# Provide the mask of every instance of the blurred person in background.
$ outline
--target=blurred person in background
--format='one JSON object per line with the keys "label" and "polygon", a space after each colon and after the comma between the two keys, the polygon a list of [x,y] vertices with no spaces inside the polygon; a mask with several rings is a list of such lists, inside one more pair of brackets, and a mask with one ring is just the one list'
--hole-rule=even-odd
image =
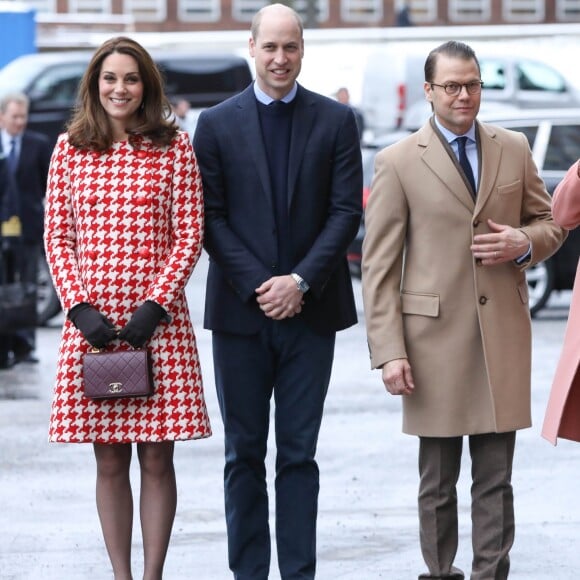
{"label": "blurred person in background", "polygon": [[363,244],[362,276],[364,304],[372,368],[381,369],[383,384],[391,395],[402,395],[404,433],[419,436],[419,489],[418,498],[421,550],[428,570],[420,579],[464,579],[465,573],[454,565],[458,544],[457,482],[459,478],[464,435],[468,437],[471,460],[472,580],[507,580],[515,528],[511,477],[517,430],[531,426],[531,325],[525,269],[553,255],[567,235],[551,220],[550,197],[534,163],[525,134],[478,122],[482,86],[478,58],[468,45],[450,40],[430,52],[424,65],[424,92],[435,113],[421,129],[376,155],[375,171],[365,215],[366,234]]}
{"label": "blurred person in background", "polygon": [[361,110],[351,104],[350,99],[350,94],[348,88],[342,87],[337,90],[336,95],[337,101],[341,103],[350,106],[355,116],[359,134],[359,139],[362,140],[365,128],[365,123],[364,116]]}
{"label": "blurred person in background", "polygon": [[[558,437],[580,442],[580,272],[580,262],[579,262],[573,290],[568,319],[561,354],[557,365],[544,420],[542,436],[556,446]],[[554,192],[552,202],[552,212],[555,222],[569,231],[580,226],[580,161],[577,161],[569,170]]]}
{"label": "blurred person in background", "polygon": [[171,100],[171,107],[177,124],[183,131],[187,132],[192,140],[196,124],[196,115],[192,114],[191,105],[186,99],[177,97]]}
{"label": "blurred person in background", "polygon": [[[0,155],[4,169],[2,176],[4,194],[0,202],[0,222],[11,225],[3,227],[3,244],[2,251],[7,279],[19,277],[22,282],[32,285],[37,284],[39,262],[42,258],[44,201],[51,151],[47,137],[39,133],[27,130],[29,99],[24,93],[14,93],[3,96],[0,100]],[[35,328],[16,330],[11,334],[0,334],[0,369],[6,369],[18,363],[38,363],[35,353],[36,343]]]}
{"label": "blurred person in background", "polygon": [[[96,499],[98,513],[115,580],[131,580],[133,509],[130,468],[135,442],[140,471],[140,517],[144,556],[143,580],[161,580],[177,504],[176,479],[173,460],[175,441],[203,438],[211,434],[204,400],[200,364],[184,288],[202,251],[203,225],[202,184],[189,137],[170,120],[170,105],[165,96],[161,76],[149,54],[138,43],[126,37],[110,38],[95,51],[79,86],[79,105],[65,133],[59,136],[50,167],[45,226],[46,255],[56,289],[66,316],[57,362],[57,373],[49,426],[49,442],[92,443],[97,466]],[[149,397],[92,400],[83,395],[82,363],[84,354],[94,347],[101,348],[107,347],[117,351],[146,346],[151,357],[155,393]]]}

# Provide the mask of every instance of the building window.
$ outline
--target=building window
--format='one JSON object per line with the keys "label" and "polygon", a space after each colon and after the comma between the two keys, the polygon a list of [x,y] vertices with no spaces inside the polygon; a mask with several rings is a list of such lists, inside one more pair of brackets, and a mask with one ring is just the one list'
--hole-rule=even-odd
{"label": "building window", "polygon": [[504,22],[542,22],[545,18],[545,0],[504,0],[502,14]]}
{"label": "building window", "polygon": [[178,20],[183,21],[208,22],[216,22],[220,20],[221,16],[221,4],[220,0],[178,0]]}
{"label": "building window", "polygon": [[27,0],[27,5],[33,8],[40,13],[55,13],[57,9],[56,0]]}
{"label": "building window", "polygon": [[77,14],[111,14],[111,0],[69,0],[69,12]]}
{"label": "building window", "polygon": [[258,11],[269,3],[265,0],[232,0],[232,17],[236,20],[246,22],[250,22],[257,11]]}
{"label": "building window", "polygon": [[556,16],[557,20],[566,22],[564,21],[576,20],[580,19],[580,0],[556,0]]}
{"label": "building window", "polygon": [[[436,21],[438,15],[437,4],[437,0],[413,0],[413,3],[408,2],[410,18],[411,22],[414,24],[430,23]],[[401,6],[397,7],[400,9]]]}
{"label": "building window", "polygon": [[449,11],[449,18],[451,22],[466,23],[480,23],[489,21],[491,16],[490,0],[450,0]]}
{"label": "building window", "polygon": [[[316,0],[314,6],[316,14],[316,18],[317,22],[324,22],[328,20],[329,16],[329,0]],[[304,21],[306,21],[308,14],[308,0],[294,0],[293,8],[299,13]]]}
{"label": "building window", "polygon": [[[232,15],[235,20],[247,22],[251,21],[256,12],[265,6],[272,3],[266,0],[233,0],[232,5]],[[323,22],[328,20],[329,14],[329,0],[315,0],[316,18],[318,22]],[[308,0],[294,0],[293,7],[301,16],[305,21],[308,14]]]}
{"label": "building window", "polygon": [[123,11],[126,14],[133,16],[136,22],[155,21],[165,21],[167,16],[166,3],[164,0],[124,0]]}
{"label": "building window", "polygon": [[380,0],[341,0],[341,20],[344,22],[360,22],[367,23],[378,22],[383,19],[383,2]]}

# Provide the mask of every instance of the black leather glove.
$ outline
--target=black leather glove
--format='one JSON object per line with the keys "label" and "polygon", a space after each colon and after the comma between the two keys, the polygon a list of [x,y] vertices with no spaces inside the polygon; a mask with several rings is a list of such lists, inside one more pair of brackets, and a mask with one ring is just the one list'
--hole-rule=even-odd
{"label": "black leather glove", "polygon": [[68,317],[75,326],[92,346],[98,348],[103,348],[117,336],[117,332],[113,324],[95,308],[87,303],[79,303],[72,308],[68,313]]}
{"label": "black leather glove", "polygon": [[168,319],[168,315],[164,308],[155,302],[147,300],[136,309],[127,325],[123,328],[119,334],[119,338],[126,341],[134,348],[141,348],[151,337],[159,323],[163,319]]}

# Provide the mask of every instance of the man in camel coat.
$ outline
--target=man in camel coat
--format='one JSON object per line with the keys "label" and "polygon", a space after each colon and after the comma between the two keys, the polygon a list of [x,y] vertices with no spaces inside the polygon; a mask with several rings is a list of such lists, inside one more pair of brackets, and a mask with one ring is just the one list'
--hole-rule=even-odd
{"label": "man in camel coat", "polygon": [[389,393],[403,396],[403,432],[419,436],[419,509],[421,549],[429,571],[418,578],[464,578],[464,573],[453,565],[458,543],[458,525],[456,485],[459,475],[463,438],[467,434],[472,463],[473,580],[506,580],[514,529],[511,475],[516,430],[530,426],[531,327],[525,269],[549,256],[561,245],[566,233],[552,222],[549,196],[534,164],[525,135],[477,122],[482,87],[478,60],[468,45],[450,41],[430,52],[425,65],[425,94],[435,114],[418,132],[379,153],[365,218],[366,232],[363,248],[363,294],[372,368],[382,368],[382,379]]}

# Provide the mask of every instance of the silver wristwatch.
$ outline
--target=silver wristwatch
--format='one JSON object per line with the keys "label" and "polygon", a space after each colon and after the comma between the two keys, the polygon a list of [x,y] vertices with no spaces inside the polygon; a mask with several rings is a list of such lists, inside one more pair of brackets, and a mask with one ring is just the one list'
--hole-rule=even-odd
{"label": "silver wristwatch", "polygon": [[290,275],[296,283],[299,291],[303,293],[306,293],[309,289],[310,288],[308,284],[299,274],[295,273],[291,273]]}

